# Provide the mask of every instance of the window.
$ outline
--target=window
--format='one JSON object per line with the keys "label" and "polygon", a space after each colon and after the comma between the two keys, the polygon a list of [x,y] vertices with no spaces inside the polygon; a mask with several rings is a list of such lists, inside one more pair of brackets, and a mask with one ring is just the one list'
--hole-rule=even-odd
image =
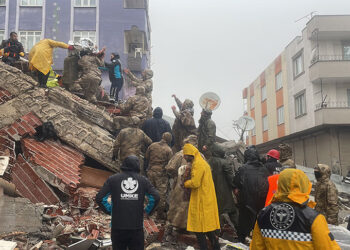
{"label": "window", "polygon": [[343,45],[343,60],[350,60],[350,43],[347,43]]}
{"label": "window", "polygon": [[34,45],[35,44],[40,41],[41,37],[41,31],[20,31],[19,34],[19,40],[23,45],[25,52],[29,52],[30,50]]}
{"label": "window", "polygon": [[299,52],[298,53],[293,59],[293,67],[294,77],[297,77],[304,72],[303,57],[303,51]]}
{"label": "window", "polygon": [[268,119],[266,114],[262,119],[263,125],[263,131],[267,131],[268,129]]}
{"label": "window", "polygon": [[255,102],[254,104],[255,99],[254,101],[254,95],[250,97],[250,109],[253,109],[255,106]]}
{"label": "window", "polygon": [[21,1],[20,5],[23,6],[42,6],[42,0],[21,0]]}
{"label": "window", "polygon": [[74,6],[77,7],[96,7],[96,0],[74,0]]}
{"label": "window", "polygon": [[283,84],[282,83],[282,72],[279,72],[275,77],[276,87],[276,91],[280,89],[281,89]]}
{"label": "window", "polygon": [[75,42],[79,42],[80,40],[80,39],[84,38],[88,38],[92,40],[92,42],[96,43],[96,32],[94,31],[74,31],[73,36],[73,41]]}
{"label": "window", "polygon": [[277,111],[277,125],[280,125],[284,123],[284,106],[282,106],[278,108]]}
{"label": "window", "polygon": [[350,89],[347,89],[347,97],[348,103],[348,107],[350,107]]}
{"label": "window", "polygon": [[5,31],[4,30],[0,30],[0,43],[5,39],[4,35]]}
{"label": "window", "polygon": [[6,0],[0,0],[0,6],[5,6],[6,4]]}
{"label": "window", "polygon": [[261,89],[261,101],[264,102],[262,101],[266,100],[267,96],[266,89],[266,85],[264,85]]}
{"label": "window", "polygon": [[124,0],[124,8],[145,8],[145,0]]}
{"label": "window", "polygon": [[255,128],[251,130],[251,134],[252,136],[256,136],[256,129]]}
{"label": "window", "polygon": [[131,30],[128,30],[124,31],[124,53],[127,53],[132,55],[135,56],[135,54],[139,53],[144,54],[147,49],[147,42],[145,38],[145,34],[144,32],[139,30],[137,26],[132,26]]}
{"label": "window", "polygon": [[306,107],[305,92],[303,92],[295,97],[295,116],[298,117],[306,114]]}

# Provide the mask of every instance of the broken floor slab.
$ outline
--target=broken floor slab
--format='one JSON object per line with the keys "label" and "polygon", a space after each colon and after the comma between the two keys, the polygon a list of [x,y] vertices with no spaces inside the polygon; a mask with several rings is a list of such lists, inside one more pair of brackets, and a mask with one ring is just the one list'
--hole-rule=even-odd
{"label": "broken floor slab", "polygon": [[0,250],[14,250],[17,245],[17,243],[16,242],[10,241],[0,240]]}
{"label": "broken floor slab", "polygon": [[82,166],[81,169],[81,186],[93,187],[98,188],[102,188],[105,182],[108,178],[109,177],[114,174],[114,173],[107,171],[102,170],[89,167],[85,166]]}

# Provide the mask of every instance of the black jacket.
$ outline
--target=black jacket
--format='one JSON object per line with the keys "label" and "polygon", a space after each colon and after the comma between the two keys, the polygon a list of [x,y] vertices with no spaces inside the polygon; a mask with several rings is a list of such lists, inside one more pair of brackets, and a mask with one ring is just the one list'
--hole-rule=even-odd
{"label": "black jacket", "polygon": [[268,178],[269,174],[268,170],[264,167],[260,161],[256,160],[257,161],[249,161],[245,164],[239,168],[234,178],[234,182],[235,186],[239,189],[239,206],[245,208],[249,209],[252,213],[256,214],[264,207],[267,194],[269,186],[268,183]]}
{"label": "black jacket", "polygon": [[[148,204],[145,209],[146,213],[151,214],[159,201],[159,195],[157,191],[147,179],[139,174],[140,169],[138,157],[132,155],[125,159],[121,168],[122,172],[109,177],[102,188],[96,196],[96,202],[105,213],[112,214],[112,230],[126,230],[143,229],[143,217],[145,196],[148,196]],[[107,198],[110,194],[112,198],[112,204],[107,203]]]}
{"label": "black jacket", "polygon": [[[163,133],[168,132],[172,134],[171,128],[169,122],[165,121],[167,120],[162,119],[163,113],[162,108],[158,107],[154,109],[153,114],[153,118],[146,120],[143,125],[142,128],[146,135],[152,139],[152,142],[159,142],[162,138]],[[174,137],[173,135],[172,140],[170,147],[174,145]]]}
{"label": "black jacket", "polygon": [[9,53],[9,57],[13,57],[14,58],[19,59],[20,56],[19,55],[20,52],[24,52],[24,50],[22,44],[18,41],[13,41],[10,39],[6,40],[3,40],[1,45],[0,47],[1,49],[4,48],[4,53]]}
{"label": "black jacket", "polygon": [[266,167],[270,174],[271,175],[275,174],[281,170],[282,166],[279,162],[278,163],[276,159],[272,158],[269,159],[268,158],[265,164],[265,168]]}

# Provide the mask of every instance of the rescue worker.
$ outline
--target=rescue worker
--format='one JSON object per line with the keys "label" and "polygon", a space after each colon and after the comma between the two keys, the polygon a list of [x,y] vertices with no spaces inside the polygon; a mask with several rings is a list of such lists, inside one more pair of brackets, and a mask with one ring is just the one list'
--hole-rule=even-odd
{"label": "rescue worker", "polygon": [[144,155],[145,151],[152,142],[150,138],[140,129],[138,128],[140,119],[135,116],[131,118],[132,123],[130,127],[122,129],[119,134],[118,134],[114,143],[113,152],[113,156],[117,158],[122,162],[126,159],[127,156],[132,155],[136,155],[139,159],[140,164],[141,162],[141,174],[144,174],[144,168],[143,170],[144,162]]}
{"label": "rescue worker", "polygon": [[282,249],[289,250],[300,249],[331,250],[340,249],[329,230],[324,216],[307,206],[311,189],[311,184],[308,178],[303,171],[296,169],[286,169],[281,172],[279,179],[277,192],[273,199],[272,204],[262,210],[258,216],[253,233],[252,241],[250,245],[250,250],[267,250]]}
{"label": "rescue worker", "polygon": [[164,133],[160,142],[155,142],[150,145],[147,150],[145,156],[145,161],[148,163],[147,174],[148,177],[153,186],[157,189],[160,195],[160,201],[159,205],[157,209],[157,220],[166,220],[166,197],[168,182],[168,178],[166,174],[165,167],[167,165],[173,154],[171,149],[169,145],[172,139],[170,132]]}
{"label": "rescue worker", "polygon": [[234,229],[237,228],[238,222],[238,210],[235,204],[232,193],[234,189],[233,181],[234,177],[233,169],[225,158],[225,151],[218,144],[214,143],[209,150],[206,151],[205,154],[212,171],[212,175],[215,187],[216,194],[218,205],[219,213],[220,217],[222,214],[224,217]]}
{"label": "rescue worker", "polygon": [[234,192],[239,193],[238,198],[239,213],[238,234],[238,240],[243,243],[245,243],[245,239],[250,233],[254,226],[257,214],[264,206],[268,189],[268,180],[269,172],[260,161],[258,152],[254,146],[249,146],[244,153],[245,164],[239,168],[234,178],[234,184],[238,190]]}
{"label": "rescue worker", "polygon": [[278,146],[278,150],[280,153],[280,159],[279,161],[283,169],[283,167],[297,168],[293,160],[292,159],[292,149],[290,145],[283,143],[282,143]]}
{"label": "rescue worker", "polygon": [[276,174],[280,172],[282,166],[281,165],[278,161],[280,157],[280,154],[278,150],[272,149],[266,154],[266,161],[265,166],[268,170],[270,174],[271,175],[272,175]]}
{"label": "rescue worker", "polygon": [[112,52],[110,59],[111,59],[111,63],[109,63],[105,62],[105,65],[109,72],[109,79],[111,83],[110,94],[110,99],[115,100],[113,101],[118,102],[119,98],[119,93],[123,86],[123,83],[122,68],[120,60],[120,56],[119,54],[114,52],[113,54]]}
{"label": "rescue worker", "polygon": [[[109,177],[101,189],[96,196],[96,201],[100,208],[106,213],[112,215],[112,226],[111,235],[112,245],[114,250],[144,250],[144,244],[143,217],[144,210],[149,215],[153,212],[159,201],[159,194],[148,180],[148,179],[140,175],[140,166],[138,158],[134,155],[129,155],[123,162],[121,169],[121,173],[115,174]],[[106,200],[110,195],[112,198],[112,204],[109,204]],[[148,203],[144,209],[145,195],[148,199]]]}
{"label": "rescue worker", "polygon": [[[163,113],[162,109],[160,107],[156,107],[153,112],[153,117],[145,121],[142,126],[142,130],[151,138],[153,142],[158,142],[161,140],[162,136],[165,132],[167,132],[171,133],[171,128],[169,122],[163,119],[162,120]],[[173,146],[174,139],[172,135],[172,140],[169,146]]]}
{"label": "rescue worker", "polygon": [[14,63],[20,59],[20,56],[24,58],[24,49],[22,43],[18,41],[18,36],[16,32],[11,32],[10,34],[10,38],[7,40],[3,40],[0,46],[0,50],[4,49],[3,50],[2,55],[2,61],[7,64],[12,66]]}
{"label": "rescue worker", "polygon": [[181,150],[183,146],[183,140],[189,136],[189,135],[196,134],[196,128],[194,118],[193,119],[194,111],[193,106],[194,106],[193,102],[191,100],[187,99],[182,103],[174,94],[172,96],[175,100],[179,109],[179,111],[177,111],[175,106],[172,106],[172,109],[175,116],[175,120],[173,125],[172,130],[174,137],[174,141],[173,152],[175,153]]}
{"label": "rescue worker", "polygon": [[316,205],[315,210],[324,215],[326,219],[329,224],[338,225],[338,215],[339,211],[338,200],[338,191],[334,183],[330,179],[331,174],[331,170],[329,166],[325,164],[319,164],[314,168],[314,172],[317,182],[315,186],[315,199]]}
{"label": "rescue worker", "polygon": [[53,55],[53,49],[58,47],[66,49],[73,50],[74,48],[73,46],[62,42],[58,42],[50,39],[44,39],[36,43],[32,48],[29,53],[29,69],[32,71],[37,71],[38,75],[39,87],[46,88],[46,84],[48,79],[51,66],[53,63],[52,53]]}
{"label": "rescue worker", "polygon": [[150,104],[145,96],[145,92],[144,87],[140,86],[136,88],[136,94],[128,99],[125,103],[119,104],[117,106],[121,111],[121,116],[118,116],[114,117],[114,124],[116,129],[121,129],[129,126],[131,117],[138,117],[140,120],[140,124],[144,124],[142,123],[148,118],[151,113],[151,108]]}
{"label": "rescue worker", "polygon": [[212,111],[209,109],[203,109],[201,113],[201,116],[199,121],[198,132],[198,143],[199,149],[202,153],[203,147],[210,148],[212,144],[216,141],[216,127],[215,122],[211,119]]}
{"label": "rescue worker", "polygon": [[129,69],[125,69],[124,71],[130,79],[131,81],[131,85],[135,87],[141,86],[144,87],[146,96],[148,99],[150,104],[152,104],[152,99],[153,83],[152,79],[153,75],[153,71],[149,69],[144,70],[141,74],[142,76],[142,78],[141,79],[135,76]]}
{"label": "rescue worker", "polygon": [[74,91],[82,91],[85,99],[92,103],[96,103],[101,90],[100,86],[102,81],[102,75],[101,71],[99,67],[103,67],[104,65],[105,47],[100,52],[96,53],[89,49],[85,50],[83,56],[79,59],[78,64],[81,70],[80,77],[75,81],[74,86]]}
{"label": "rescue worker", "polygon": [[187,231],[195,232],[200,248],[202,250],[208,250],[206,238],[207,235],[214,250],[221,249],[214,231],[220,229],[220,225],[218,211],[215,189],[209,164],[203,159],[197,148],[190,144],[184,144],[183,151],[184,157],[188,163],[192,164],[191,173],[191,179],[184,183],[184,187],[191,189],[190,201],[188,210]]}

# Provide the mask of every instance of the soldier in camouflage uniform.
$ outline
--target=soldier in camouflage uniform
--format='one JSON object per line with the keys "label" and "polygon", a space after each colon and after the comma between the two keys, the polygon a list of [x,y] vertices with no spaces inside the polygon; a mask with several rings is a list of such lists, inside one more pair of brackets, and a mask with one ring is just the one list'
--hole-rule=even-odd
{"label": "soldier in camouflage uniform", "polygon": [[339,211],[338,200],[338,191],[334,183],[330,179],[331,174],[331,170],[329,166],[324,164],[318,164],[314,171],[317,182],[315,188],[315,202],[317,203],[315,209],[317,211],[325,216],[327,221],[329,224],[338,225],[338,215]]}
{"label": "soldier in camouflage uniform", "polygon": [[182,150],[183,144],[183,140],[189,136],[190,135],[196,134],[196,129],[195,122],[193,117],[194,113],[193,107],[194,105],[192,101],[188,99],[186,99],[183,103],[175,96],[177,95],[172,95],[172,97],[174,97],[178,107],[179,108],[179,112],[177,111],[175,106],[171,106],[174,114],[176,118],[173,125],[172,130],[174,137],[174,141],[173,152],[175,153],[181,150]]}
{"label": "soldier in camouflage uniform", "polygon": [[131,84],[135,87],[141,86],[145,88],[145,92],[146,96],[151,104],[152,104],[152,99],[153,83],[152,79],[153,75],[153,71],[149,69],[144,70],[142,73],[142,79],[138,78],[127,69],[124,70],[124,71],[130,79],[131,80]]}
{"label": "soldier in camouflage uniform", "polygon": [[148,163],[149,167],[147,173],[148,178],[150,181],[158,191],[160,195],[160,201],[157,210],[157,219],[162,220],[166,220],[166,197],[168,182],[168,178],[166,174],[165,167],[167,165],[173,154],[171,149],[169,145],[172,139],[172,135],[168,132],[164,133],[160,142],[155,142],[150,145],[147,150],[145,155],[145,159]]}
{"label": "soldier in camouflage uniform", "polygon": [[113,149],[113,156],[117,158],[122,162],[123,162],[125,158],[131,155],[134,155],[138,157],[140,161],[141,170],[141,174],[144,174],[143,167],[144,157],[144,153],[148,147],[153,141],[140,129],[138,127],[140,119],[134,116],[129,119],[132,121],[131,127],[126,128],[122,129],[116,138]]}
{"label": "soldier in camouflage uniform", "polygon": [[118,105],[118,107],[121,111],[121,116],[114,117],[114,124],[116,129],[121,129],[129,126],[132,117],[137,117],[141,120],[140,123],[141,124],[148,118],[150,117],[151,113],[151,108],[150,104],[148,100],[145,96],[145,91],[143,87],[140,86],[136,88],[136,94],[128,99],[125,103]]}
{"label": "soldier in camouflage uniform", "polygon": [[278,149],[280,153],[280,157],[279,161],[282,167],[281,170],[285,169],[286,168],[296,168],[296,166],[293,160],[292,159],[292,149],[289,144],[281,143],[278,147]]}
{"label": "soldier in camouflage uniform", "polygon": [[205,145],[208,150],[216,140],[216,127],[215,122],[211,119],[212,111],[208,109],[203,109],[201,113],[201,116],[199,121],[198,134],[198,148],[200,152],[203,152],[203,148]]}

